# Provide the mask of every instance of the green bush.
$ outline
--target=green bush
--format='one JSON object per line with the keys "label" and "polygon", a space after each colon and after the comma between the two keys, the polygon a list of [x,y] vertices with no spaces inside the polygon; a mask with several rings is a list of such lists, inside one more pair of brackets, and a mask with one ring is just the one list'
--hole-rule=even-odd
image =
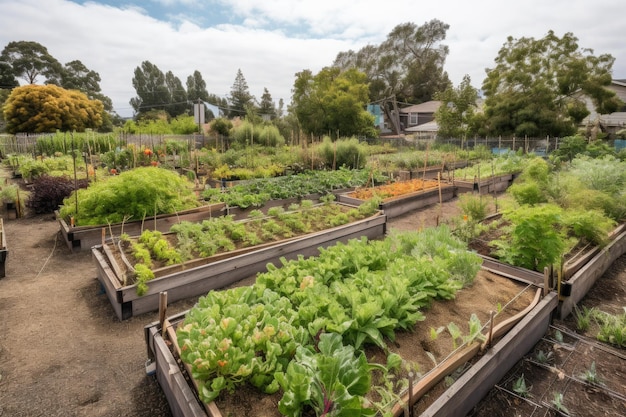
{"label": "green bush", "polygon": [[323,164],[328,168],[338,169],[342,167],[352,169],[362,169],[365,165],[367,161],[367,153],[366,146],[359,143],[358,139],[354,138],[346,139],[339,139],[334,142],[328,137],[325,137],[321,145],[318,147],[317,152]]}
{"label": "green bush", "polygon": [[163,214],[173,214],[180,211],[198,206],[199,203],[192,188],[193,184],[184,177],[180,176],[176,172],[154,167],[140,167],[92,184],[87,188],[78,190],[78,208],[76,210],[74,193],[66,199],[60,210],[60,215],[65,218],[74,217],[76,225],[94,225],[112,223],[119,223],[126,220],[141,220],[148,216]]}

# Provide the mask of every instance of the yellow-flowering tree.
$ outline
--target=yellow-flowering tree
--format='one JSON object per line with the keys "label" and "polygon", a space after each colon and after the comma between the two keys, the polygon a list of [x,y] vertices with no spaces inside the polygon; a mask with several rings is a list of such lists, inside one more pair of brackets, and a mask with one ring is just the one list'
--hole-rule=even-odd
{"label": "yellow-flowering tree", "polygon": [[104,104],[98,100],[91,100],[83,93],[76,90],[67,90],[55,85],[27,85],[20,87],[14,88],[6,101],[4,108],[4,116],[6,123],[6,129],[8,133],[27,132],[32,132],[36,133],[62,131],[83,131],[89,128],[97,128],[103,123]]}

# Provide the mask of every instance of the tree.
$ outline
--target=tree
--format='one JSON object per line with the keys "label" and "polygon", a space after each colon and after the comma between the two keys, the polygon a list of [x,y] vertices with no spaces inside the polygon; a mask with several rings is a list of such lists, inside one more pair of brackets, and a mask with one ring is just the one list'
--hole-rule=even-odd
{"label": "tree", "polygon": [[97,92],[101,91],[99,84],[101,80],[100,76],[97,72],[90,70],[79,60],[75,60],[65,64],[63,73],[61,79],[62,88],[78,90],[86,94],[93,92]]}
{"label": "tree", "polygon": [[7,123],[6,128],[9,133],[28,132],[38,133],[42,132],[69,131],[83,131],[89,128],[98,128],[102,123],[102,117],[104,110],[102,102],[98,100],[90,100],[85,94],[75,90],[67,90],[55,85],[42,86],[38,85],[29,85],[14,88],[6,101],[4,108],[4,117]]}
{"label": "tree", "polygon": [[19,86],[19,82],[15,76],[12,66],[8,62],[0,61],[0,90],[9,90]]}
{"label": "tree", "polygon": [[276,116],[276,109],[273,102],[272,97],[267,88],[264,88],[264,90],[259,107],[259,112],[261,116],[266,116],[273,120]]}
{"label": "tree", "polygon": [[100,85],[101,77],[97,72],[90,70],[79,60],[75,60],[65,64],[61,78],[61,86],[66,89],[73,89],[78,90],[86,94],[91,99],[101,100],[106,111],[113,112],[113,107],[112,102],[110,98],[101,93],[101,89]]}
{"label": "tree", "polygon": [[[397,101],[419,103],[431,100],[436,92],[442,91],[451,85],[447,73],[442,69],[449,51],[447,46],[442,43],[450,26],[434,18],[422,26],[418,26],[413,23],[400,24],[389,33],[386,40],[379,46],[367,45],[357,52],[351,51],[338,53],[333,66],[343,69],[355,68],[365,73],[369,84],[371,101],[380,103],[387,117],[392,122],[397,119],[393,115]],[[399,133],[400,127],[398,123],[391,125],[395,133]]]}
{"label": "tree", "polygon": [[187,114],[189,111],[190,107],[186,90],[183,87],[181,80],[172,73],[172,71],[168,71],[165,75],[165,81],[170,97],[170,102],[166,109],[171,117],[176,117],[180,115]]}
{"label": "tree", "polygon": [[435,98],[441,101],[441,105],[434,115],[438,125],[438,136],[445,138],[464,138],[473,133],[472,124],[476,107],[476,103],[478,96],[477,90],[471,86],[471,78],[466,74],[458,88],[448,87],[445,91],[435,94]]}
{"label": "tree", "polygon": [[229,117],[245,117],[247,106],[253,104],[254,96],[250,94],[247,83],[241,69],[238,69],[235,80],[231,89],[229,102],[230,106]]}
{"label": "tree", "polygon": [[144,113],[154,109],[165,109],[171,102],[171,92],[166,84],[165,75],[157,66],[145,60],[140,66],[135,69],[132,83],[137,93],[137,97],[131,98],[130,103],[137,114]]}
{"label": "tree", "polygon": [[561,39],[551,31],[542,39],[508,37],[495,59],[496,67],[487,70],[487,75],[482,87],[485,97],[485,118],[488,133],[495,135],[508,135],[541,137],[546,135],[563,137],[574,133],[578,125],[589,113],[585,104],[585,97],[590,98],[598,114],[611,113],[619,107],[620,102],[613,92],[606,88],[611,82],[614,59],[609,53],[594,57],[592,49],[580,49],[575,36],[571,33],[566,33]]}
{"label": "tree", "polygon": [[188,100],[195,103],[199,99],[203,101],[208,101],[209,97],[206,87],[206,83],[203,78],[201,74],[198,70],[195,70],[193,75],[188,76],[186,83],[187,91],[187,96]]}
{"label": "tree", "polygon": [[310,134],[319,136],[328,135],[332,137],[360,135],[373,136],[377,135],[374,126],[374,118],[365,109],[369,99],[368,86],[365,74],[355,69],[350,69],[343,72],[337,67],[326,67],[314,76],[309,69],[296,74],[293,97],[292,96],[293,109],[304,132]]}
{"label": "tree", "polygon": [[45,77],[45,84],[55,84],[59,85],[63,71],[62,65],[53,57],[49,53],[46,47],[36,42],[28,41],[16,41],[8,43],[0,55],[0,62],[7,63],[11,66],[13,75],[17,78],[22,78],[29,84],[35,84],[40,76]]}

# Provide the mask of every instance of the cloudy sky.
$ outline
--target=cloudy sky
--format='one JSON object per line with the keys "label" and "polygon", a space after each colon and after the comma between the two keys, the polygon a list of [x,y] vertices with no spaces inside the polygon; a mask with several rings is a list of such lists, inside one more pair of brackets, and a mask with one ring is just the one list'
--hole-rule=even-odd
{"label": "cloudy sky", "polygon": [[552,29],[559,38],[570,31],[578,38],[580,48],[592,48],[596,54],[610,53],[615,59],[613,78],[626,80],[626,43],[624,39],[626,2],[615,0],[529,0],[512,2],[508,0],[440,0],[434,1],[400,0],[94,0],[0,0],[0,49],[12,41],[35,41],[48,48],[49,53],[62,63],[78,60],[101,75],[101,91],[112,99],[116,111],[123,116],[131,116],[133,112],[128,100],[136,95],[132,82],[134,69],[147,60],[164,72],[171,71],[185,84],[187,77],[197,70],[201,72],[210,93],[225,97],[229,94],[238,70],[242,71],[252,94],[259,98],[266,87],[276,102],[281,98],[289,104],[296,72],[308,69],[315,73],[332,63],[338,52],[359,49],[368,44],[379,45],[396,25],[409,22],[421,25],[435,18],[450,25],[445,42],[450,51],[445,68],[456,87],[467,73],[475,87],[480,87],[485,76],[485,69],[492,67],[499,50],[509,36],[542,38]]}

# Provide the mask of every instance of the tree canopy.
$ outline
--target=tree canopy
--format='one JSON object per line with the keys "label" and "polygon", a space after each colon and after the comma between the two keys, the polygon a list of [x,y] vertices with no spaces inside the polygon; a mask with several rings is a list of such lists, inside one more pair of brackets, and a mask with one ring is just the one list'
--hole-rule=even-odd
{"label": "tree canopy", "polygon": [[15,78],[22,78],[29,84],[35,84],[39,77],[45,77],[44,84],[55,84],[60,85],[63,72],[63,67],[60,62],[50,55],[46,47],[36,42],[30,41],[14,41],[7,44],[0,55],[0,61],[10,64],[11,72]]}
{"label": "tree canopy", "polygon": [[342,72],[338,67],[328,67],[321,70],[316,76],[309,70],[305,70],[296,74],[292,100],[292,108],[304,132],[318,136],[328,135],[332,137],[360,135],[378,136],[374,126],[374,117],[365,110],[369,97],[367,78],[365,74],[355,69],[351,69]]}
{"label": "tree canopy", "polygon": [[261,101],[259,105],[259,113],[268,117],[273,120],[276,116],[276,109],[272,97],[267,88],[264,88],[263,94],[261,97]]}
{"label": "tree canopy", "polygon": [[449,87],[442,92],[435,94],[435,98],[441,101],[441,105],[434,115],[438,125],[438,136],[445,138],[462,138],[473,134],[475,130],[472,124],[476,110],[476,103],[478,96],[477,90],[471,86],[471,78],[466,74],[461,83],[457,88]]}
{"label": "tree canopy", "polygon": [[[343,70],[355,68],[365,73],[369,84],[371,102],[380,102],[389,120],[393,121],[391,104],[395,104],[395,100],[417,104],[431,100],[436,92],[443,91],[452,84],[443,68],[449,49],[442,43],[450,26],[436,19],[434,19],[421,26],[411,23],[398,24],[388,35],[386,40],[378,46],[368,45],[357,51],[339,52],[333,65]],[[392,126],[397,131],[400,126]]]}
{"label": "tree canopy", "polygon": [[614,59],[610,54],[593,55],[593,50],[579,48],[577,38],[571,33],[566,33],[561,39],[550,30],[543,39],[508,37],[495,59],[496,67],[487,70],[487,75],[482,87],[485,97],[485,133],[494,135],[541,136],[549,135],[563,137],[574,133],[578,125],[589,113],[584,100],[589,98],[599,114],[611,113],[619,107],[620,102],[613,92],[604,87],[611,84]]}
{"label": "tree canopy", "polygon": [[6,128],[9,133],[28,132],[36,133],[62,131],[83,131],[89,128],[97,128],[102,124],[104,108],[102,102],[98,100],[91,100],[83,93],[76,90],[69,90],[53,85],[28,85],[14,88],[4,104],[4,116],[6,123]]}

